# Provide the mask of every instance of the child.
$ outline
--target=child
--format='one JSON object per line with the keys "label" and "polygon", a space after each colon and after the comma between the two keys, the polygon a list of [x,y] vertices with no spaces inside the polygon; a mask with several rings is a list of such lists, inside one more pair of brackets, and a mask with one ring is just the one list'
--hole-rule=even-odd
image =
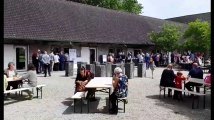
{"label": "child", "polygon": [[[175,79],[175,87],[179,89],[182,89],[182,80],[186,80],[186,76],[185,78],[182,73],[179,71],[178,70],[177,75]],[[183,100],[182,99],[182,92],[180,91],[176,91],[175,89],[173,99]]]}
{"label": "child", "polygon": [[152,80],[153,78],[153,73],[155,69],[155,67],[156,67],[154,62],[152,58],[150,58],[149,66],[152,72]]}

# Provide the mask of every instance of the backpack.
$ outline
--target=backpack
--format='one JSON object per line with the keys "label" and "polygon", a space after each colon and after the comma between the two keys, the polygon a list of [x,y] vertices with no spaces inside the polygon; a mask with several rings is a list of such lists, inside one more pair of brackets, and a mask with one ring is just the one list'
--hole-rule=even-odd
{"label": "backpack", "polygon": [[122,75],[119,79],[118,87],[116,92],[116,96],[119,98],[122,98],[127,97],[128,93],[128,77],[126,75]]}

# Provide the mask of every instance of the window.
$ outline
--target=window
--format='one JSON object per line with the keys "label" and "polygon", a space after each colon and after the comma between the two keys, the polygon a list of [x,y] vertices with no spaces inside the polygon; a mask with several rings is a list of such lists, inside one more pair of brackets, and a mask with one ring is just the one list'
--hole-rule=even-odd
{"label": "window", "polygon": [[[76,50],[76,54],[77,56],[75,57],[81,57],[81,47],[77,47]],[[75,49],[75,48],[74,47],[74,49]]]}

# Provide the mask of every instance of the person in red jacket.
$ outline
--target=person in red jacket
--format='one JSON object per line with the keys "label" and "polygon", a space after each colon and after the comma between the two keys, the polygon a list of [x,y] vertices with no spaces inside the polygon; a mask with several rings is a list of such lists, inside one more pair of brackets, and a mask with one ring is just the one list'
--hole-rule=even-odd
{"label": "person in red jacket", "polygon": [[[179,89],[182,89],[182,81],[187,79],[185,78],[187,77],[184,77],[182,73],[179,71],[178,70],[175,80],[175,87]],[[175,89],[173,98],[175,99],[182,100],[182,92],[180,91],[176,91]]]}

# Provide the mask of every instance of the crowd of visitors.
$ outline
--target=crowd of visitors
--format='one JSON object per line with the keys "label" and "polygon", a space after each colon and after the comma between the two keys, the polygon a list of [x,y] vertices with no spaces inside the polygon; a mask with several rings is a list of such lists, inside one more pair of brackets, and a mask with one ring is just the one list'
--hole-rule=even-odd
{"label": "crowd of visitors", "polygon": [[182,54],[174,52],[172,52],[169,57],[168,52],[167,54],[159,52],[155,53],[151,52],[152,53],[146,52],[147,53],[139,52],[135,55],[134,56],[132,52],[128,52],[126,56],[124,53],[125,52],[119,52],[119,53],[115,55],[114,53],[109,53],[107,56],[107,62],[116,63],[128,63],[137,59],[137,61],[135,62],[141,63],[145,62],[147,66],[147,70],[149,67],[150,58],[152,58],[156,66],[159,67],[161,65],[165,65],[169,64],[169,60],[169,58],[171,62],[170,63],[174,64],[185,63],[191,63],[195,62],[199,64],[197,65],[202,65],[204,54],[202,53],[196,52],[198,53],[185,52]]}
{"label": "crowd of visitors", "polygon": [[42,73],[46,74],[44,75],[46,78],[47,74],[48,71],[49,76],[51,76],[51,72],[54,71],[60,71],[58,70],[62,71],[65,70],[65,64],[67,60],[68,62],[68,53],[63,54],[65,53],[62,51],[59,53],[55,52],[55,54],[52,50],[50,54],[47,53],[47,51],[40,51],[38,48],[38,51],[33,53],[32,56],[32,62],[36,68],[36,70],[37,74]]}

